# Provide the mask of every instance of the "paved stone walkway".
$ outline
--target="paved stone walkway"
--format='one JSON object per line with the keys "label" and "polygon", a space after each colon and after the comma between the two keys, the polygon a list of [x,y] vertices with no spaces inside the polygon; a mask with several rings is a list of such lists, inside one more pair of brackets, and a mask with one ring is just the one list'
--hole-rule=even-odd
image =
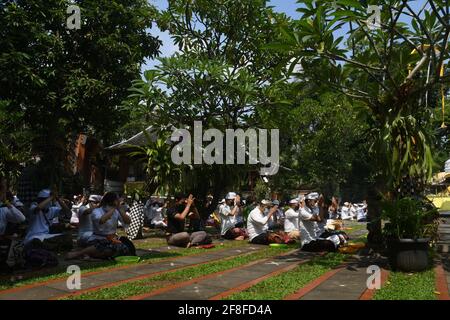
{"label": "paved stone walkway", "polygon": [[448,294],[450,295],[450,254],[448,253],[444,254],[443,252],[440,256],[440,259],[442,263],[442,266],[445,278],[446,278]]}
{"label": "paved stone walkway", "polygon": [[[82,276],[82,290],[71,290],[67,288],[66,279],[53,280],[6,290],[0,292],[0,300],[12,300],[54,299],[70,295],[114,286],[118,284],[141,279],[177,269],[205,263],[243,254],[247,254],[266,247],[262,246],[243,244],[242,247],[232,248],[215,251],[204,250],[194,255],[166,259],[165,261],[124,266],[103,271],[89,273]],[[139,299],[172,300],[221,298],[222,294],[226,296],[237,291],[242,291],[264,279],[292,269],[318,255],[295,250],[287,254],[264,260],[256,261],[247,265],[191,280],[184,283],[172,285],[134,298]],[[361,282],[365,285],[367,277],[364,266],[359,261],[352,264],[356,271],[349,269],[335,275],[331,282],[325,282],[318,287],[318,293],[313,290],[302,298],[304,299],[317,297],[321,299],[327,299],[323,292],[328,289],[336,295],[336,290],[341,291],[343,287],[349,292],[342,295],[356,300],[362,292]],[[165,246],[158,248],[138,251],[138,255],[147,255],[153,253],[169,253],[179,248]],[[357,238],[367,233],[366,230],[357,229],[347,231],[353,239]],[[65,264],[77,264],[77,261],[70,261]],[[220,242],[215,244],[220,247]]]}
{"label": "paved stone walkway", "polygon": [[438,252],[440,253],[440,259],[442,263],[443,275],[446,279],[448,295],[450,295],[450,212],[441,212],[440,216],[440,224],[438,229],[439,235],[439,240],[437,243]]}
{"label": "paved stone walkway", "polygon": [[445,253],[443,254],[448,254],[450,251],[450,212],[441,212],[440,217],[440,223],[438,228],[439,236],[439,241],[437,242],[437,246],[438,252]]}
{"label": "paved stone walkway", "polygon": [[[145,277],[160,272],[164,272],[190,266],[209,262],[233,256],[250,253],[264,248],[266,246],[247,245],[242,247],[215,251],[210,251],[206,250],[196,255],[182,257],[154,263],[142,264],[121,267],[111,270],[107,270],[100,272],[96,272],[82,276],[81,291],[98,287],[111,285],[115,285],[119,282],[124,282]],[[0,291],[0,300],[41,300],[54,299],[58,297],[79,292],[79,290],[71,290],[67,288],[66,279],[59,279],[22,287],[15,288],[3,291]],[[153,249],[153,251],[169,250],[171,249],[161,249],[159,250]]]}
{"label": "paved stone walkway", "polygon": [[318,254],[300,252],[297,250],[287,255],[283,255],[264,260],[256,263],[251,263],[245,266],[229,270],[197,279],[186,283],[182,283],[172,288],[159,290],[135,297],[136,299],[153,300],[205,300],[213,298],[223,293],[245,284],[266,276],[271,275],[275,272],[284,270],[290,267],[294,267],[303,262],[307,261]]}
{"label": "paved stone walkway", "polygon": [[336,273],[302,296],[301,295],[300,300],[358,300],[367,289],[367,280],[369,276],[367,272],[367,267],[371,265],[376,265],[381,268],[386,267],[387,263],[385,259],[378,257],[363,257],[354,256],[352,260]]}

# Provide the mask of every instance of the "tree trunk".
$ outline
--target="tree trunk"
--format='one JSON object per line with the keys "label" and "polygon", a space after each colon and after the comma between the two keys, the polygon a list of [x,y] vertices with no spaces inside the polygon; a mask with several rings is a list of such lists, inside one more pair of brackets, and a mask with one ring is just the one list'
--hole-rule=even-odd
{"label": "tree trunk", "polygon": [[375,186],[368,189],[368,198],[367,200],[368,204],[367,229],[369,232],[367,238],[369,246],[373,248],[378,248],[382,246],[383,242],[382,232],[381,215],[381,204],[382,198],[380,194],[380,190]]}

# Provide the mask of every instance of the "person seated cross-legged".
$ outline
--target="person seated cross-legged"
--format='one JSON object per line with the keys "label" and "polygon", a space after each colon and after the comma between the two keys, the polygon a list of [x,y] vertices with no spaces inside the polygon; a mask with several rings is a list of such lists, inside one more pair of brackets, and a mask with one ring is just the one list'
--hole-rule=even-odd
{"label": "person seated cross-legged", "polygon": [[88,199],[88,203],[84,205],[80,206],[77,212],[77,217],[79,221],[77,242],[78,246],[83,247],[89,246],[88,245],[89,238],[93,235],[94,231],[93,223],[92,218],[92,214],[95,209],[98,208],[100,202],[102,198],[100,195],[90,195]]}
{"label": "person seated cross-legged", "polygon": [[284,230],[287,235],[288,235],[290,239],[295,240],[300,240],[299,221],[299,214],[300,216],[299,207],[299,200],[297,199],[292,199],[289,203],[290,208],[285,212]]}
{"label": "person seated cross-legged", "polygon": [[8,234],[7,230],[10,225],[16,225],[24,222],[26,218],[20,210],[15,207],[9,200],[5,198],[5,194],[0,190],[0,271],[9,270],[10,265],[7,260],[12,246],[15,240]]}
{"label": "person seated cross-legged", "polygon": [[204,231],[197,231],[190,234],[185,231],[185,222],[187,218],[192,219],[200,219],[200,217],[194,203],[194,198],[191,193],[188,198],[182,195],[175,196],[175,205],[167,210],[167,244],[179,247],[186,247],[210,244],[212,241],[211,237]]}
{"label": "person seated cross-legged", "polygon": [[92,211],[93,233],[89,238],[87,242],[87,247],[81,250],[71,252],[67,255],[66,259],[75,259],[87,256],[92,258],[107,259],[122,256],[135,255],[135,249],[133,244],[127,237],[117,237],[117,231],[119,220],[125,226],[131,223],[131,219],[126,213],[124,206],[120,204],[120,200],[117,194],[112,192],[107,192],[103,197],[98,207]]}
{"label": "person seated cross-legged", "polygon": [[71,233],[52,233],[51,231],[52,221],[59,216],[70,216],[71,211],[64,201],[59,197],[57,193],[47,189],[45,189],[39,192],[37,202],[32,204],[30,208],[30,218],[28,230],[24,241],[26,249],[42,248],[49,251],[63,251],[72,249],[73,245]]}
{"label": "person seated cross-legged", "polygon": [[300,222],[299,222],[302,250],[312,252],[319,252],[324,251],[335,252],[344,239],[339,234],[329,234],[323,230],[322,226],[325,218],[325,208],[323,205],[324,198],[317,193],[311,193],[306,196],[305,204],[300,208]]}
{"label": "person seated cross-legged", "polygon": [[238,227],[239,220],[238,222],[237,216],[241,216],[241,207],[240,196],[233,192],[229,192],[225,198],[225,203],[219,207],[219,214],[221,222],[221,237],[228,240],[243,240],[247,238],[246,230]]}
{"label": "person seated cross-legged", "polygon": [[247,229],[249,236],[250,243],[257,244],[267,245],[271,243],[281,243],[286,241],[286,238],[284,232],[269,232],[269,222],[271,218],[276,212],[278,209],[278,205],[272,205],[272,202],[268,200],[262,200],[259,205],[250,212],[247,221]]}

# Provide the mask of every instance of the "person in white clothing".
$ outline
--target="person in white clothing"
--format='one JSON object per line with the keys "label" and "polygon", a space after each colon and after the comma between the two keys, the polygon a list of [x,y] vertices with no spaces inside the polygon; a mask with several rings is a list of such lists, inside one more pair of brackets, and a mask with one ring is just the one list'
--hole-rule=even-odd
{"label": "person in white clothing", "polygon": [[350,215],[352,220],[356,220],[357,216],[357,204],[351,204],[350,211]]}
{"label": "person in white clothing", "polygon": [[344,205],[341,210],[341,219],[344,220],[351,220],[352,218],[350,210],[351,206],[352,205],[348,202],[345,202]]}
{"label": "person in white clothing", "polygon": [[357,216],[356,218],[358,222],[366,222],[367,220],[367,204],[364,202],[357,205]]}
{"label": "person in white clothing", "polygon": [[30,206],[31,215],[27,233],[24,242],[27,248],[42,248],[51,251],[59,251],[70,250],[72,247],[72,239],[70,233],[51,233],[50,228],[55,218],[61,215],[69,216],[70,210],[62,199],[58,195],[57,193],[48,189],[45,189],[40,191],[37,197],[38,201]]}
{"label": "person in white clothing", "polygon": [[108,192],[104,194],[98,207],[94,209],[90,215],[92,219],[93,233],[88,240],[88,246],[80,250],[69,252],[66,257],[67,260],[79,258],[86,256],[93,258],[107,259],[122,256],[135,255],[135,248],[132,242],[127,237],[119,237],[117,234],[118,223],[120,220],[125,227],[131,223],[131,219],[127,214],[121,200],[118,195],[112,192]]}
{"label": "person in white clothing", "polygon": [[[24,222],[26,218],[23,214],[14,204],[14,198],[10,199],[6,196],[6,183],[0,182],[0,271],[8,271],[12,265],[8,262],[8,258],[11,248],[16,240],[14,239],[16,235],[8,230],[11,225],[15,226],[19,224]],[[12,202],[9,200],[13,200]]]}
{"label": "person in white clothing", "polygon": [[299,223],[299,200],[297,199],[292,199],[289,203],[290,208],[285,212],[284,228],[285,234],[286,232],[290,239],[295,240],[299,240],[300,238]]}
{"label": "person in white clothing", "polygon": [[[335,252],[340,241],[339,236],[335,235],[331,236],[330,238],[324,239],[320,237],[322,231],[318,224],[324,220],[324,215],[325,215],[323,203],[323,197],[321,197],[316,193],[309,193],[305,199],[305,206],[300,209],[300,222],[299,224],[302,250],[312,252],[324,251]],[[338,241],[337,245],[335,241]]]}
{"label": "person in white clothing", "polygon": [[152,225],[152,221],[155,213],[154,206],[154,201],[151,199],[149,199],[144,206],[144,214],[146,222],[146,225]]}
{"label": "person in white clothing", "polygon": [[166,228],[167,226],[168,225],[164,222],[164,218],[163,213],[167,208],[168,204],[167,200],[162,207],[160,203],[158,203],[157,207],[154,209],[153,218],[151,222],[154,226],[156,228]]}
{"label": "person in white clothing", "polygon": [[26,218],[25,217],[22,212],[9,202],[0,200],[0,238],[4,237],[5,235],[8,224],[18,224],[24,222]]}
{"label": "person in white clothing", "polygon": [[82,196],[74,196],[74,202],[71,208],[72,215],[70,220],[70,224],[77,226],[79,223],[78,212],[80,208],[81,207],[86,205],[87,204],[87,200],[85,196],[84,195]]}
{"label": "person in white clothing", "polygon": [[278,207],[278,208],[274,214],[269,222],[269,230],[283,230],[284,226],[285,214],[281,208],[280,207],[280,201],[275,199],[272,202],[273,205]]}
{"label": "person in white clothing", "polygon": [[[272,206],[272,202],[268,200],[262,200],[258,206],[251,211],[248,217],[247,224],[247,231],[249,235],[249,239],[251,243],[267,245],[271,243],[268,230],[268,223],[272,216],[278,208],[277,206]],[[266,216],[264,213],[268,208],[268,213]]]}
{"label": "person in white clothing", "polygon": [[78,246],[83,247],[87,247],[89,238],[92,236],[94,231],[92,221],[92,215],[93,210],[97,208],[102,198],[100,195],[90,195],[88,199],[88,203],[80,207],[77,213],[79,222],[78,231],[78,236],[77,240]]}
{"label": "person in white clothing", "polygon": [[224,239],[233,240],[244,240],[246,237],[246,233],[244,229],[237,227],[238,224],[240,224],[239,216],[242,216],[241,207],[240,196],[233,192],[229,192],[225,198],[225,203],[219,207],[219,215],[221,222],[221,235]]}

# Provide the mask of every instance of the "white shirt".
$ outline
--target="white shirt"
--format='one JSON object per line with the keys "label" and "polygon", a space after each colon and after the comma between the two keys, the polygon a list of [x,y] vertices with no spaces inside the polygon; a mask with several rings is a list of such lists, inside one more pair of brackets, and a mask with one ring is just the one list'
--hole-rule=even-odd
{"label": "white shirt", "polygon": [[291,208],[285,212],[284,231],[288,233],[291,232],[295,231],[299,231],[299,218],[300,212]]}
{"label": "white shirt", "polygon": [[81,201],[80,203],[76,204],[73,205],[71,209],[72,214],[71,216],[70,223],[76,224],[80,222],[79,221],[78,213],[81,206],[82,208],[83,204]]}
{"label": "white shirt", "polygon": [[12,206],[10,207],[12,208],[4,207],[0,208],[0,235],[4,235],[6,230],[7,224],[10,223],[20,223],[25,221],[25,216],[16,207]]}
{"label": "white shirt", "polygon": [[92,219],[92,211],[91,214],[84,214],[87,209],[90,209],[90,204],[85,205],[87,206],[81,206],[78,211],[77,216],[79,220],[78,233],[78,239],[87,239],[91,236],[92,236],[94,229]]}
{"label": "white shirt", "polygon": [[[316,237],[318,238],[326,231],[326,227],[327,221],[324,219],[321,221],[316,222],[317,227],[316,228]],[[317,207],[316,206],[313,210],[313,214],[318,215],[320,214],[320,209]]]}
{"label": "white shirt", "polygon": [[94,235],[90,238],[96,238],[105,236],[115,234],[117,230],[118,223],[121,222],[123,226],[127,227],[126,226],[118,210],[116,209],[110,219],[104,223],[100,225],[100,220],[104,214],[106,214],[109,210],[109,208],[95,208],[91,214],[92,216]]}
{"label": "white shirt", "polygon": [[318,230],[317,222],[315,221],[309,220],[313,217],[313,213],[311,209],[306,206],[305,207],[300,209],[300,218],[299,225],[301,242],[302,246],[318,238],[317,234]]}
{"label": "white shirt", "polygon": [[247,222],[247,230],[249,235],[249,239],[250,241],[256,237],[257,236],[266,232],[267,232],[268,228],[268,217],[264,215],[261,211],[258,206],[252,210],[249,214]]}
{"label": "white shirt", "polygon": [[235,227],[236,223],[237,223],[236,216],[231,214],[232,210],[232,208],[226,204],[222,204],[219,208],[219,215],[221,222],[221,235],[223,235],[229,230]]}
{"label": "white shirt", "polygon": [[350,212],[349,208],[347,206],[343,206],[345,207],[342,207],[341,212],[341,219],[343,220],[347,220],[351,219]]}
{"label": "white shirt", "polygon": [[154,211],[154,215],[152,220],[151,222],[155,224],[158,223],[163,222],[163,214],[162,216],[163,207],[157,207]]}
{"label": "white shirt", "polygon": [[26,236],[23,242],[27,243],[36,238],[40,240],[40,241],[60,235],[61,234],[49,234],[49,222],[51,223],[54,219],[58,217],[62,211],[61,206],[50,206],[46,212],[39,210],[36,213],[35,210],[39,204],[33,203],[30,208],[30,222]]}
{"label": "white shirt", "polygon": [[352,206],[350,209],[350,214],[351,218],[356,218],[357,210],[355,206]]}
{"label": "white shirt", "polygon": [[365,205],[364,207],[358,207],[357,212],[357,220],[365,219],[366,217],[365,207],[366,209]]}

